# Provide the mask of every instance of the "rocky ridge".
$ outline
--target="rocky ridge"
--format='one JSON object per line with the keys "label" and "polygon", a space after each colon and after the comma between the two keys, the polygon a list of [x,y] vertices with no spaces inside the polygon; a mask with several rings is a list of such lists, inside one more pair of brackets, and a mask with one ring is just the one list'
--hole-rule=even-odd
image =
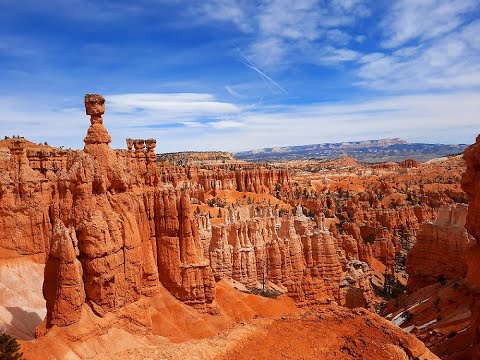
{"label": "rocky ridge", "polygon": [[407,159],[414,159],[417,161],[425,161],[442,156],[461,153],[466,149],[466,144],[449,145],[439,144],[409,143],[397,138],[392,139],[385,139],[350,142],[317,144],[268,148],[239,152],[234,154],[235,158],[251,161],[280,161],[314,159],[334,159],[345,155],[350,156],[359,161],[370,163],[393,161],[401,162]]}

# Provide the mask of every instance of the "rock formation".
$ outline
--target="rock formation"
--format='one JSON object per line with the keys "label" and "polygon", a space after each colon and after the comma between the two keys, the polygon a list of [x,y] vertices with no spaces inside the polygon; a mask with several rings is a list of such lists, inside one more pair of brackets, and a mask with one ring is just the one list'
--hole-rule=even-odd
{"label": "rock formation", "polygon": [[84,285],[82,276],[83,272],[82,266],[77,257],[80,255],[78,247],[78,242],[74,228],[67,229],[61,220],[57,219],[53,227],[53,235],[51,241],[51,247],[48,259],[45,268],[45,281],[43,287],[43,292],[47,307],[47,316],[45,324],[46,329],[54,325],[61,326],[67,326],[80,320],[82,306],[85,301],[85,296]]}
{"label": "rock formation", "polygon": [[[148,332],[156,326],[149,315],[139,316],[167,292],[191,308],[202,313],[220,313],[215,291],[216,281],[234,282],[248,292],[287,294],[300,306],[329,303],[352,307],[371,307],[377,300],[371,286],[373,276],[378,276],[379,264],[399,278],[403,270],[398,261],[417,243],[408,262],[411,291],[435,282],[443,274],[447,280],[456,280],[465,276],[464,255],[469,241],[462,229],[466,207],[457,204],[451,214],[441,209],[437,218],[436,206],[463,199],[454,182],[459,179],[453,175],[445,180],[445,189],[423,189],[429,182],[402,184],[387,178],[406,174],[424,176],[425,166],[411,161],[391,167],[366,167],[347,158],[319,165],[318,172],[338,171],[343,180],[332,180],[317,174],[306,180],[300,168],[293,171],[278,165],[253,164],[231,161],[179,166],[157,161],[155,139],[126,139],[126,150],[113,150],[109,145],[111,138],[103,124],[105,98],[90,94],[85,96],[85,105],[91,124],[88,130],[83,151],[65,150],[31,143],[21,138],[8,141],[8,146],[0,145],[0,257],[28,256],[46,264],[44,292],[48,314],[36,333],[40,337],[56,329],[80,324],[87,314],[93,314],[105,324],[116,319],[135,319],[136,325]],[[470,167],[463,185],[470,197],[476,198],[476,154],[467,151],[465,157]],[[469,215],[466,226],[475,235],[474,215]],[[469,277],[475,279],[474,262],[470,263]],[[370,185],[358,181],[379,177]]]}
{"label": "rock formation", "polygon": [[477,357],[480,357],[480,302],[477,297],[480,292],[480,224],[479,220],[480,218],[480,135],[478,135],[475,143],[465,150],[464,157],[467,167],[467,169],[462,179],[462,187],[469,197],[469,208],[466,223],[466,230],[477,240],[476,244],[471,250],[467,260],[468,268],[467,280],[477,295],[475,304],[472,310],[472,326],[475,338],[474,342],[474,346],[477,352]]}
{"label": "rock formation", "polygon": [[[457,204],[451,214],[441,209],[437,220],[436,206],[463,200],[461,191],[455,187],[456,175],[446,176],[443,190],[423,181],[425,165],[408,161],[399,165],[366,167],[348,158],[320,164],[313,172],[310,161],[304,168],[289,169],[279,164],[249,164],[232,160],[223,162],[222,155],[210,162],[212,154],[197,156],[197,162],[177,166],[157,160],[155,139],[126,139],[127,150],[113,150],[109,145],[111,138],[104,126],[105,99],[99,95],[85,95],[85,106],[91,122],[83,151],[65,150],[31,143],[21,137],[0,142],[0,258],[29,257],[46,264],[43,290],[48,314],[36,332],[42,339],[64,331],[68,338],[90,321],[79,337],[86,338],[93,327],[95,336],[114,325],[145,334],[161,334],[162,316],[158,314],[161,307],[181,308],[191,319],[217,314],[209,334],[225,326],[224,312],[236,312],[222,305],[217,293],[218,283],[232,283],[247,292],[271,295],[287,294],[300,306],[329,303],[350,307],[372,307],[378,300],[370,283],[383,267],[401,278],[401,259],[417,241],[409,262],[412,289],[428,285],[444,274],[447,280],[462,279],[466,270],[463,257],[468,239],[462,229],[465,207]],[[475,200],[478,162],[475,153],[467,152],[465,156],[470,168],[463,186]],[[404,184],[395,178],[407,172],[410,177],[418,173],[420,181]],[[469,215],[466,226],[475,234],[475,215]],[[469,277],[475,282],[475,260],[469,266]]]}
{"label": "rock formation", "polygon": [[[97,144],[108,144],[111,142],[111,138],[107,131],[103,125],[103,120],[102,116],[105,111],[105,100],[102,95],[92,94],[85,94],[85,102],[86,114],[90,115],[90,119],[91,125],[87,131],[87,135],[84,140],[86,145]],[[86,146],[85,151],[87,152],[90,147]]]}
{"label": "rock formation", "polygon": [[465,229],[465,223],[468,209],[468,205],[458,204],[450,207],[443,207],[438,212],[438,216],[435,222],[426,222],[421,225],[413,251],[409,255],[407,259],[407,273],[409,274],[408,287],[407,287],[409,293],[432,284],[452,280],[459,280],[464,278],[467,271],[466,256],[472,244]]}
{"label": "rock formation", "polygon": [[414,168],[418,166],[418,162],[416,160],[412,159],[407,159],[399,163],[399,166],[402,168]]}
{"label": "rock formation", "polygon": [[[154,295],[162,282],[177,298],[202,310],[214,300],[214,282],[210,267],[203,257],[203,251],[195,225],[190,216],[188,194],[179,195],[174,192],[165,192],[152,178],[158,177],[158,170],[151,161],[156,141],[148,140],[146,153],[144,140],[135,140],[135,162],[132,167],[131,158],[113,150],[108,145],[110,138],[103,125],[101,116],[104,112],[104,98],[96,95],[87,95],[85,99],[87,114],[91,115],[91,125],[85,139],[85,152],[75,152],[69,157],[67,169],[58,173],[57,179],[51,184],[55,194],[47,208],[48,223],[53,222],[52,239],[43,243],[50,244],[46,266],[44,291],[47,302],[47,317],[43,327],[68,325],[78,320],[83,303],[87,303],[97,315],[101,316],[138,301],[141,297]],[[18,157],[22,158],[23,153],[19,151]]]}
{"label": "rock formation", "polygon": [[341,305],[351,308],[362,307],[367,308],[372,307],[373,309],[372,303],[374,296],[370,281],[371,279],[370,268],[367,264],[358,260],[352,260],[347,265],[347,273],[340,283],[340,305]]}
{"label": "rock formation", "polygon": [[55,195],[50,181],[46,176],[51,174],[43,175],[30,167],[29,161],[25,148],[28,144],[22,139],[14,139],[9,144],[9,153],[0,163],[2,170],[0,174],[0,212],[1,216],[0,227],[0,257],[11,257],[21,255],[31,255],[44,256],[48,251],[52,228],[50,217],[50,210]]}
{"label": "rock formation", "polygon": [[178,198],[172,193],[164,192],[158,199],[156,205],[157,213],[157,241],[156,245],[158,257],[158,266],[161,283],[175,296],[187,304],[202,308],[207,304],[211,304],[215,297],[214,286],[214,280],[209,262],[205,259],[203,249],[196,224],[192,220],[190,214],[190,201],[187,193],[182,193]]}
{"label": "rock formation", "polygon": [[[478,276],[479,267],[478,256],[478,245],[473,237],[468,235],[465,226],[471,233],[475,234],[475,223],[471,222],[472,207],[474,213],[476,195],[475,188],[478,181],[475,159],[478,154],[478,144],[470,147],[464,155],[467,168],[462,181],[463,189],[469,196],[470,206],[461,203],[466,201],[462,193],[458,188],[458,165],[463,166],[460,158],[439,159],[425,164],[419,164],[415,171],[421,171],[424,177],[430,176],[434,180],[438,181],[438,185],[427,190],[420,188],[422,195],[417,198],[431,206],[439,206],[436,220],[430,220],[417,212],[418,219],[428,220],[420,225],[412,251],[408,256],[406,269],[409,276],[406,293],[390,301],[384,310],[386,318],[418,337],[436,354],[443,359],[471,359],[480,357],[478,338],[478,314],[480,309],[478,304],[479,284],[475,280]],[[446,191],[440,188],[441,181]],[[412,168],[408,175],[414,174]],[[442,168],[448,171],[442,174]],[[441,164],[449,164],[446,168]],[[425,182],[423,187],[428,186]]]}
{"label": "rock formation", "polygon": [[280,212],[271,207],[257,208],[252,205],[225,208],[225,223],[211,226],[211,230],[203,229],[204,240],[208,245],[211,266],[216,279],[231,278],[249,287],[264,286],[269,283],[284,288],[291,297],[299,304],[309,304],[317,302],[324,302],[327,298],[347,306],[360,306],[360,301],[356,303],[344,300],[348,290],[341,292],[342,273],[348,272],[347,280],[354,279],[348,283],[349,289],[356,289],[360,294],[366,293],[366,306],[370,306],[374,297],[369,280],[368,264],[361,263],[360,272],[364,271],[363,278],[353,271],[356,263],[348,261],[359,259],[356,239],[350,238],[357,249],[355,253],[349,253],[346,245],[348,235],[341,241],[336,239],[326,225],[325,218],[322,213],[314,220],[304,215],[301,207],[297,208],[295,215]]}

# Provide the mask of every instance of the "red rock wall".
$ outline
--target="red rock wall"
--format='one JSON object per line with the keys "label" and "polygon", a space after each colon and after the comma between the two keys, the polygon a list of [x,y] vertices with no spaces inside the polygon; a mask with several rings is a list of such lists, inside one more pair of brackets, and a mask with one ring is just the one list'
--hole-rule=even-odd
{"label": "red rock wall", "polygon": [[478,135],[475,143],[466,149],[464,153],[464,159],[467,165],[467,169],[462,179],[462,187],[469,198],[469,208],[466,220],[466,229],[477,241],[476,245],[472,248],[468,256],[467,262],[468,266],[467,280],[471,287],[477,293],[476,300],[472,313],[472,324],[475,334],[475,340],[474,345],[480,358],[480,302],[478,298],[480,295],[480,207],[480,135]]}
{"label": "red rock wall", "polygon": [[408,292],[413,292],[419,289],[441,281],[456,280],[463,279],[467,273],[466,255],[472,244],[464,227],[468,210],[468,206],[463,204],[459,204],[442,208],[438,211],[438,216],[435,222],[428,222],[421,224],[420,228],[414,248],[407,258],[407,272],[409,276],[407,287]]}
{"label": "red rock wall", "polygon": [[11,257],[17,255],[35,255],[44,256],[49,250],[49,244],[52,231],[52,224],[50,217],[54,200],[57,195],[55,185],[52,181],[30,167],[23,145],[19,142],[17,148],[11,148],[9,156],[0,162],[1,167],[0,178],[0,257]]}
{"label": "red rock wall", "polygon": [[74,323],[80,320],[82,306],[85,301],[85,293],[83,279],[83,272],[82,265],[76,257],[79,255],[78,242],[73,228],[68,229],[60,220],[56,220],[54,225],[50,253],[45,269],[45,279],[49,279],[43,283],[43,293],[46,300],[47,312],[47,317],[45,323],[45,329],[55,325],[60,326],[66,326]]}

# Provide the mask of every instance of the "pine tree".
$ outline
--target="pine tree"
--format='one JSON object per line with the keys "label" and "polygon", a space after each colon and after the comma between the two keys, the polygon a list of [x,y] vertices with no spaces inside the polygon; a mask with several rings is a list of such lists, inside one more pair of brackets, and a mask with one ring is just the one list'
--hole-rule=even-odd
{"label": "pine tree", "polygon": [[16,339],[7,334],[0,334],[0,359],[5,360],[19,360],[23,359],[23,355],[20,351],[20,347]]}

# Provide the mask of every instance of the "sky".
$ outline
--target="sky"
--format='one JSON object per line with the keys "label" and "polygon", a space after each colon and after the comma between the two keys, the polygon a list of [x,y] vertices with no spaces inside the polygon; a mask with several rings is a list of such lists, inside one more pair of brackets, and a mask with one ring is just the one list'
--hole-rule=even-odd
{"label": "sky", "polygon": [[216,0],[188,1],[160,0],[0,0],[0,136],[22,135],[33,141],[80,149],[89,124],[83,105],[84,93],[100,93],[107,99],[104,123],[112,137],[112,148],[125,148],[125,138],[157,138],[157,152],[217,150],[239,151],[259,148],[398,137],[413,142],[442,143],[472,143],[480,130],[480,0],[295,0],[247,1]]}

